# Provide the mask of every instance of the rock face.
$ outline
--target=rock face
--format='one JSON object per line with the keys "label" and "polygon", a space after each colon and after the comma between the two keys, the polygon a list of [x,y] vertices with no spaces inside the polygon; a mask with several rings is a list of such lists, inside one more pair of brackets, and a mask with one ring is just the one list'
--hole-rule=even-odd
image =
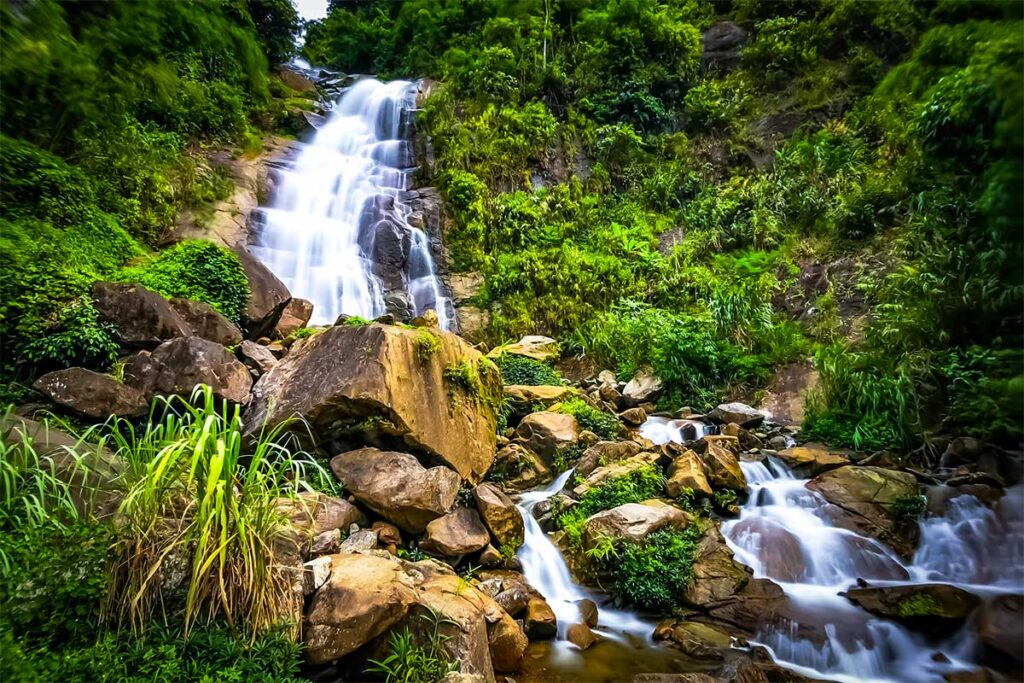
{"label": "rock face", "polygon": [[849,460],[844,454],[831,452],[821,444],[812,443],[804,446],[792,447],[777,452],[775,456],[785,464],[799,477],[814,477],[825,471],[850,464]]}
{"label": "rock face", "polygon": [[306,326],[311,318],[314,308],[312,302],[299,298],[292,298],[287,303],[276,325],[276,332],[279,337],[286,337],[293,332]]}
{"label": "rock face", "polygon": [[164,343],[151,353],[143,351],[129,358],[124,369],[125,381],[148,396],[155,394],[189,396],[197,384],[205,384],[211,387],[216,397],[240,404],[248,402],[252,379],[246,367],[221,345],[199,337],[177,338]]}
{"label": "rock face", "polygon": [[250,297],[243,315],[243,322],[251,339],[266,336],[274,329],[291,297],[287,287],[260,261],[241,245],[237,245],[232,249],[238,257],[247,277],[250,290]]}
{"label": "rock face", "polygon": [[460,479],[454,471],[440,466],[427,469],[413,456],[397,452],[381,451],[375,448],[366,448],[336,455],[329,464],[336,477],[356,499],[386,519],[404,530],[417,533],[423,531],[428,523],[450,512],[457,497]]}
{"label": "rock face", "polygon": [[663,385],[661,380],[648,369],[642,369],[627,383],[622,393],[622,399],[627,407],[631,407],[656,400],[662,389]]}
{"label": "rock face", "polygon": [[978,634],[985,646],[996,653],[1015,662],[1017,666],[1024,662],[1024,595],[1002,595],[991,599],[983,606],[978,621]]}
{"label": "rock face", "polygon": [[659,462],[661,458],[657,453],[649,452],[641,452],[634,456],[610,465],[599,467],[595,470],[581,483],[573,489],[573,494],[578,498],[583,496],[590,489],[608,480],[624,476]]}
{"label": "rock face", "polygon": [[517,440],[543,460],[546,466],[550,467],[557,452],[562,448],[576,443],[579,438],[580,430],[576,418],[572,415],[550,412],[537,412],[526,416],[522,421],[516,431]]}
{"label": "rock face", "polygon": [[493,484],[489,483],[483,483],[474,488],[473,495],[484,523],[501,546],[516,550],[523,544],[525,535],[525,526],[521,515],[511,498]]}
{"label": "rock face", "polygon": [[325,663],[349,654],[370,640],[382,634],[401,620],[416,599],[415,580],[396,562],[370,555],[354,554],[331,555],[331,573],[327,583],[315,593],[306,618],[305,635],[308,658],[314,663]]}
{"label": "rock face", "polygon": [[457,557],[483,549],[490,541],[488,530],[483,524],[476,510],[462,507],[428,523],[420,546],[425,552],[442,557]]}
{"label": "rock face", "polygon": [[97,419],[104,419],[112,415],[121,416],[140,416],[146,413],[150,404],[144,393],[109,376],[81,368],[69,368],[45,374],[34,383],[33,387],[53,401],[78,413]]}
{"label": "rock face", "polygon": [[122,284],[100,281],[92,284],[91,293],[100,316],[114,326],[116,340],[126,345],[144,348],[152,348],[166,340],[189,336],[193,333],[187,322],[173,310],[167,300],[158,294],[136,284]]}
{"label": "rock face", "polygon": [[723,21],[715,24],[702,34],[703,62],[708,68],[717,69],[724,69],[739,64],[739,49],[747,37],[747,31],[732,21]]}
{"label": "rock face", "polygon": [[717,525],[712,525],[705,532],[694,558],[692,570],[693,582],[683,595],[687,603],[696,607],[705,607],[731,598],[751,580],[751,572],[734,560],[733,554],[721,534]]}
{"label": "rock face", "polygon": [[981,601],[977,596],[949,585],[941,584],[926,584],[922,585],[858,588],[847,591],[845,596],[860,607],[876,615],[898,621],[915,630],[922,631],[934,636],[948,635],[960,627]]}
{"label": "rock face", "polygon": [[537,335],[526,335],[520,341],[495,348],[488,355],[493,358],[505,353],[522,356],[544,362],[556,360],[561,353],[558,344],[553,338]]}
{"label": "rock face", "polygon": [[638,503],[629,503],[595,514],[586,521],[585,536],[588,548],[592,548],[603,538],[612,540],[638,543],[643,541],[649,534],[669,526],[685,528],[687,524],[687,517],[682,511],[670,506],[657,507]]}
{"label": "rock face", "polygon": [[[371,435],[395,443],[423,456],[444,462],[472,483],[479,482],[495,455],[497,407],[500,401],[501,384],[497,368],[454,334],[442,332],[431,333],[441,344],[425,358],[417,341],[420,331],[378,324],[362,326],[337,326],[306,339],[257,382],[246,418],[248,434],[257,433],[262,425],[273,426],[296,414],[302,416],[322,440],[329,440],[371,417],[378,418]],[[450,378],[466,375],[464,384]]]}
{"label": "rock face", "polygon": [[908,473],[876,467],[861,467],[850,465],[831,470],[816,477],[807,484],[808,489],[817,491],[836,508],[828,511],[837,525],[864,534],[894,540],[898,519],[896,506],[899,501],[906,500],[918,495],[918,487],[915,477]]}
{"label": "rock face", "polygon": [[758,426],[764,419],[764,414],[757,410],[745,404],[737,402],[720,404],[709,413],[707,417],[715,422],[724,424],[735,423],[744,428],[750,428]]}
{"label": "rock face", "polygon": [[262,373],[269,372],[273,367],[277,365],[278,360],[269,349],[249,340],[242,341],[240,350],[242,358],[246,364]]}
{"label": "rock face", "polygon": [[696,453],[691,450],[687,450],[674,459],[667,472],[666,493],[672,498],[676,498],[688,489],[697,495],[711,496],[713,492],[704,472],[703,465]]}
{"label": "rock face", "polygon": [[242,333],[233,323],[206,303],[179,298],[174,298],[169,301],[171,307],[189,326],[195,335],[225,346],[234,346],[242,342]]}
{"label": "rock face", "polygon": [[746,487],[746,480],[736,456],[729,450],[714,444],[709,444],[703,458],[708,480],[712,486],[743,491]]}

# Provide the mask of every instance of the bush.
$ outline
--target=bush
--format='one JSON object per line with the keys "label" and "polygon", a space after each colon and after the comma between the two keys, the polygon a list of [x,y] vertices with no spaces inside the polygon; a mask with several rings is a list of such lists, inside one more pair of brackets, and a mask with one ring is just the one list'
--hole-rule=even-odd
{"label": "bush", "polygon": [[659,467],[652,465],[637,469],[626,475],[610,479],[602,484],[587,491],[581,498],[578,503],[556,517],[558,526],[564,530],[571,546],[579,548],[582,543],[585,520],[598,512],[629,503],[637,503],[656,497],[663,491],[664,477]]}
{"label": "bush", "polygon": [[581,398],[575,397],[560,404],[557,412],[573,415],[582,428],[593,432],[604,439],[613,439],[619,436],[623,431],[623,427],[617,416],[595,408]]}
{"label": "bush", "polygon": [[91,368],[105,368],[117,358],[119,347],[113,336],[114,326],[100,319],[92,301],[87,297],[81,297],[64,307],[51,331],[29,343],[23,351],[23,357],[41,370],[74,366],[83,366]]}
{"label": "bush", "polygon": [[145,261],[123,269],[115,276],[118,281],[138,283],[167,297],[179,297],[205,302],[237,324],[240,320],[250,295],[247,277],[238,257],[231,252],[212,243],[200,240],[182,242],[167,250],[159,253]]}
{"label": "bush", "polygon": [[692,565],[703,534],[699,524],[695,522],[682,531],[675,529],[665,529],[652,533],[641,543],[624,545],[615,551],[613,560],[609,564],[614,582],[613,589],[615,594],[637,608],[667,615],[674,609],[683,606],[683,595],[692,581]]}
{"label": "bush", "polygon": [[500,371],[504,385],[527,385],[532,386],[559,385],[563,384],[563,380],[555,370],[545,363],[529,358],[515,354],[503,353],[493,360]]}

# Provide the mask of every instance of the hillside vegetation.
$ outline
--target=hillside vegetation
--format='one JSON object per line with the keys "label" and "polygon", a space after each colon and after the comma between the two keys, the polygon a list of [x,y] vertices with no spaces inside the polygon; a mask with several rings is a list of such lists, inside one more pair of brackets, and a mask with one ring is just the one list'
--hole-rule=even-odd
{"label": "hillside vegetation", "polygon": [[[1021,340],[1022,27],[1019,4],[997,2],[825,1],[500,1],[410,0],[403,2],[334,3],[329,17],[310,27],[304,53],[311,61],[350,71],[438,79],[443,85],[427,102],[423,121],[437,155],[432,179],[443,190],[450,219],[446,236],[456,271],[482,271],[486,281],[478,302],[491,313],[487,335],[493,343],[531,332],[548,333],[627,375],[648,363],[675,389],[665,404],[707,406],[729,385],[762,386],[774,366],[813,355],[823,376],[805,427],[833,442],[867,448],[913,447],[941,428],[1014,442],[1021,435]],[[743,40],[725,53],[702,54],[702,33],[725,19]]]}

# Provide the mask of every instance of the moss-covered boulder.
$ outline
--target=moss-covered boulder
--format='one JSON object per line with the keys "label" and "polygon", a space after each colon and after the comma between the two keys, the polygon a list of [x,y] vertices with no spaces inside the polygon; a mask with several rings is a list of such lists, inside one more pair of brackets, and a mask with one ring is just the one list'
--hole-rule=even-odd
{"label": "moss-covered boulder", "polygon": [[900,622],[909,628],[935,636],[949,635],[960,627],[981,602],[977,596],[950,585],[942,584],[920,584],[920,585],[873,587],[850,589],[844,596],[870,613]]}

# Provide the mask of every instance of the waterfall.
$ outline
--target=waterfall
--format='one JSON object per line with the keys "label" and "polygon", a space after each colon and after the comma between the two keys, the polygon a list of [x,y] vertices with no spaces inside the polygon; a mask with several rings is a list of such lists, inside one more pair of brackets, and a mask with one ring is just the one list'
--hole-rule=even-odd
{"label": "waterfall", "polygon": [[373,79],[360,80],[342,95],[309,144],[302,145],[292,166],[283,170],[271,207],[261,208],[263,221],[252,251],[286,284],[293,295],[314,302],[312,324],[332,324],[340,313],[371,319],[392,311],[401,319],[435,309],[442,329],[450,326],[449,302],[442,294],[426,233],[413,225],[409,179],[413,158],[409,132],[418,87],[409,81],[380,82]]}

